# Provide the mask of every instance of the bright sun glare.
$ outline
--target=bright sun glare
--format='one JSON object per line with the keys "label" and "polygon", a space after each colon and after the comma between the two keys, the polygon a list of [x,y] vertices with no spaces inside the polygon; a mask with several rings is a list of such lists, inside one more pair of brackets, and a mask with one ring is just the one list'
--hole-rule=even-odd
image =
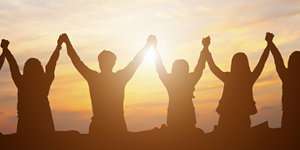
{"label": "bright sun glare", "polygon": [[150,48],[148,52],[146,53],[145,57],[145,61],[148,63],[154,63],[156,58],[156,56],[153,48]]}

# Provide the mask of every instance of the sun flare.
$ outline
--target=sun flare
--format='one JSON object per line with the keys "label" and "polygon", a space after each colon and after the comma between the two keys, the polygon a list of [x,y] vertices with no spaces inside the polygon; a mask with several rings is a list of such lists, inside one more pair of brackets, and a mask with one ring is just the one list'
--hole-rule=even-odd
{"label": "sun flare", "polygon": [[148,63],[154,63],[156,58],[155,52],[153,48],[150,48],[148,52],[146,53],[145,57],[145,61]]}

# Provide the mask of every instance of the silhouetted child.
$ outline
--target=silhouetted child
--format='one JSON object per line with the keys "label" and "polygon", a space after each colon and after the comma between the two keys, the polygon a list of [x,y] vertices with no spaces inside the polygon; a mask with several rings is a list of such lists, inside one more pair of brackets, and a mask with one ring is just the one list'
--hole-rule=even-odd
{"label": "silhouetted child", "polygon": [[272,40],[274,35],[272,33],[268,33],[273,37],[269,39],[268,42],[270,46],[271,51],[274,57],[277,72],[282,82],[282,108],[283,112],[282,117],[282,127],[284,130],[299,134],[300,134],[300,117],[298,116],[300,113],[300,108],[299,110],[300,104],[300,51],[296,51],[292,53],[289,57],[288,63],[288,67],[285,67],[285,65],[282,57],[278,49],[275,45]]}
{"label": "silhouetted child", "polygon": [[83,63],[73,47],[67,35],[63,34],[64,40],[67,46],[68,54],[73,64],[78,71],[84,78],[88,83],[89,88],[90,92],[90,96],[92,101],[92,108],[93,114],[92,121],[90,125],[89,133],[96,136],[101,135],[109,136],[127,134],[127,128],[124,116],[124,97],[125,87],[128,82],[132,77],[141,63],[148,47],[150,46],[149,39],[145,48],[141,50],[127,66],[123,69],[113,73],[113,68],[115,64],[116,60],[116,55],[109,51],[104,50],[99,54],[98,59],[101,72],[99,73],[89,68]]}
{"label": "silhouetted child", "polygon": [[220,80],[224,82],[224,87],[221,99],[217,108],[217,113],[220,115],[219,120],[218,129],[222,131],[230,131],[228,132],[237,131],[241,131],[249,129],[251,124],[250,115],[256,114],[257,110],[253,96],[253,86],[255,82],[258,78],[262,71],[269,54],[270,50],[266,47],[257,65],[253,71],[250,70],[248,59],[246,54],[240,52],[235,54],[232,59],[231,68],[231,72],[224,72],[215,64],[211,55],[208,51],[207,61],[210,69]]}
{"label": "silhouetted child", "polygon": [[62,42],[60,37],[57,42],[57,46],[52,55],[46,67],[45,72],[39,60],[35,58],[31,58],[26,61],[23,71],[23,76],[20,72],[19,67],[14,57],[6,46],[2,48],[8,61],[10,67],[12,78],[14,82],[18,89],[18,98],[17,109],[18,119],[17,130],[17,134],[22,135],[45,135],[54,133],[54,125],[51,113],[50,104],[49,106],[48,96],[51,84],[54,79],[54,72],[61,47]]}
{"label": "silhouetted child", "polygon": [[193,72],[189,72],[189,66],[187,62],[183,59],[177,60],[173,63],[171,74],[167,72],[162,62],[162,60],[157,50],[156,51],[157,55],[156,68],[160,79],[168,91],[169,101],[167,116],[167,124],[170,129],[174,129],[179,131],[182,130],[195,128],[196,120],[195,111],[193,103],[194,94],[195,86],[199,80],[202,75],[203,70],[205,67],[205,59],[203,54],[201,54],[197,64]]}

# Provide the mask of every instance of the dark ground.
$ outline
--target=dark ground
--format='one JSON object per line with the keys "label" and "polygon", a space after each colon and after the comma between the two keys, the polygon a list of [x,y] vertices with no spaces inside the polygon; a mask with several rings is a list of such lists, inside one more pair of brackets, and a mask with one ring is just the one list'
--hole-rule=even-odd
{"label": "dark ground", "polygon": [[259,150],[296,150],[300,149],[300,136],[286,134],[280,129],[271,129],[264,125],[260,125],[246,132],[241,133],[231,132],[223,133],[215,131],[210,133],[204,133],[199,129],[191,131],[172,131],[166,128],[149,130],[140,132],[131,132],[124,136],[120,137],[92,137],[87,134],[81,134],[75,131],[57,131],[54,136],[43,137],[41,136],[37,137],[31,136],[21,137],[15,134],[7,135],[0,135],[0,150],[36,150],[34,149],[43,150],[116,150],[184,150]]}

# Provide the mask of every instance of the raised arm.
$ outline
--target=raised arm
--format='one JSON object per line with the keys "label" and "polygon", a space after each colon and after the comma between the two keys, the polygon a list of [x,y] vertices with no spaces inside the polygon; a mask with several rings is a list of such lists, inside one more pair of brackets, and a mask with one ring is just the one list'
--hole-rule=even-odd
{"label": "raised arm", "polygon": [[208,48],[210,44],[210,37],[207,37],[202,40],[203,48],[201,52],[199,57],[198,62],[194,70],[191,74],[192,75],[192,79],[195,85],[197,83],[202,75],[203,71],[205,68],[205,63],[206,59],[205,55],[208,51]]}
{"label": "raised arm", "polygon": [[284,63],[283,58],[280,52],[276,46],[273,42],[273,37],[275,36],[271,33],[269,33],[272,38],[268,41],[269,46],[272,54],[274,58],[275,63],[277,72],[279,76],[281,79],[281,81],[284,77],[286,73],[287,68],[285,67]]}
{"label": "raised arm", "polygon": [[2,54],[0,56],[0,71],[2,67],[4,62],[5,58],[4,52],[2,52]]}
{"label": "raised arm", "polygon": [[253,78],[254,83],[260,75],[265,65],[267,59],[269,55],[270,49],[269,50],[269,45],[267,46],[266,47],[263,52],[258,63],[252,73],[253,77]]}
{"label": "raised arm", "polygon": [[62,38],[65,43],[67,48],[67,52],[72,62],[75,67],[79,72],[85,79],[89,79],[89,77],[90,77],[96,72],[90,69],[83,63],[73,47],[67,35],[68,34],[62,34]]}
{"label": "raised arm", "polygon": [[159,50],[155,50],[156,58],[155,62],[156,68],[156,70],[158,74],[161,81],[165,84],[166,84],[168,77],[167,79],[168,74],[166,70],[164,65],[163,64],[162,59],[158,51]]}
{"label": "raised arm", "polygon": [[48,62],[46,66],[46,74],[49,76],[51,81],[54,79],[54,73],[57,61],[59,57],[60,52],[62,43],[63,42],[62,40],[62,36],[60,36],[57,42],[57,45]]}
{"label": "raised arm", "polygon": [[213,73],[214,74],[221,80],[224,81],[226,77],[226,75],[227,73],[222,71],[215,63],[210,52],[209,51],[208,47],[207,49],[204,50],[206,51],[204,51],[206,55],[208,65],[210,69]]}
{"label": "raised arm", "polygon": [[126,81],[130,80],[142,62],[145,55],[147,51],[150,48],[153,38],[156,38],[152,35],[148,37],[147,43],[142,50],[140,50],[129,64],[123,69],[118,72],[118,73],[122,74],[123,78],[124,76],[125,81]]}
{"label": "raised arm", "polygon": [[10,42],[6,40],[2,40],[1,45],[4,54],[7,59],[7,61],[8,61],[11,72],[12,78],[16,86],[19,87],[21,83],[21,80],[22,76],[20,72],[19,67],[14,57],[11,53],[8,48],[9,43]]}

